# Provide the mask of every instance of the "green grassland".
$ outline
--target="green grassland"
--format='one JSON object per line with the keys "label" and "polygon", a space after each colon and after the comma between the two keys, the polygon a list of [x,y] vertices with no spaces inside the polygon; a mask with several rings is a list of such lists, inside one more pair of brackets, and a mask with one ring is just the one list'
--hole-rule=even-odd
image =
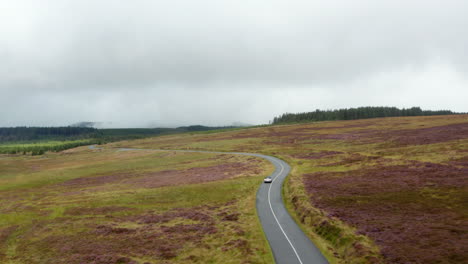
{"label": "green grassland", "polygon": [[343,121],[332,121],[290,125],[269,126],[207,134],[185,134],[111,143],[116,147],[128,147],[256,152],[276,156],[285,160],[292,165],[292,171],[286,182],[284,190],[284,198],[288,208],[298,223],[319,247],[331,263],[458,263],[468,257],[463,246],[455,246],[456,240],[465,245],[468,239],[463,229],[468,215],[467,203],[468,115],[454,115],[452,116],[404,117]]}
{"label": "green grassland", "polygon": [[45,152],[50,151],[58,152],[64,150],[81,146],[100,143],[100,140],[90,139],[83,139],[79,140],[56,141],[52,140],[44,140],[36,142],[19,142],[21,143],[9,142],[0,144],[0,154],[20,154],[43,155]]}
{"label": "green grassland", "polygon": [[240,261],[256,263],[272,263],[272,257],[255,212],[255,197],[259,181],[273,169],[269,163],[260,159],[240,156],[193,153],[146,151],[120,151],[113,149],[91,149],[82,147],[56,153],[47,153],[41,156],[6,155],[0,156],[0,263],[120,263],[143,262],[156,263],[176,262],[181,263],[236,263]]}
{"label": "green grassland", "polygon": [[89,127],[0,127],[0,154],[22,154],[41,155],[48,151],[52,151],[56,152],[81,146],[95,144],[101,144],[123,140],[137,139],[171,134],[186,133],[204,133],[242,129],[237,127],[210,127],[198,125],[173,128],[130,128],[108,129],[97,129]]}
{"label": "green grassland", "polygon": [[[176,134],[110,143],[93,150],[83,147],[38,156],[0,155],[0,263],[129,263],[133,261],[155,263],[272,263],[272,257],[255,213],[255,194],[262,177],[272,172],[272,167],[264,161],[247,157],[196,153],[160,152],[151,149],[177,149],[252,152],[276,156],[291,164],[292,170],[285,183],[283,198],[292,216],[332,263],[459,263],[468,258],[464,246],[468,240],[466,230],[468,190],[468,115],[404,117],[267,126],[244,129]],[[148,149],[144,151],[116,151],[121,147]]]}

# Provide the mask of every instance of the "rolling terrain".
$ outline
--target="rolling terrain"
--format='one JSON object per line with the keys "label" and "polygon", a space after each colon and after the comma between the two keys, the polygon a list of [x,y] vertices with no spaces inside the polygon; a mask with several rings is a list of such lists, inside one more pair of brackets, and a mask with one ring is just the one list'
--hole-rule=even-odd
{"label": "rolling terrain", "polygon": [[[468,162],[468,115],[401,117],[270,126],[219,132],[215,131],[179,134],[110,143],[102,149],[77,148],[41,156],[0,155],[0,262],[11,263],[177,263],[272,263],[273,259],[255,211],[255,195],[263,177],[272,173],[273,167],[262,159],[224,154],[160,152],[149,149],[175,149],[261,153],[281,158],[291,165],[291,172],[285,182],[283,198],[291,215],[331,263],[460,263],[468,258],[467,216]],[[140,148],[148,151],[119,151],[118,148]]]}
{"label": "rolling terrain", "polygon": [[[238,127],[210,127],[197,125],[172,128],[130,128],[108,129],[98,129],[90,127],[0,127],[0,154],[42,155],[46,152],[50,151],[57,152],[81,146],[97,144],[103,144],[122,140],[137,139],[164,135],[191,132],[195,132],[217,130],[217,131],[239,129]],[[84,122],[88,124],[93,122]]]}
{"label": "rolling terrain", "polygon": [[167,263],[167,261],[181,263],[234,263],[243,262],[269,263],[273,261],[267,242],[262,233],[255,209],[255,195],[261,179],[272,172],[272,165],[259,158],[219,154],[95,149],[82,147],[58,153],[48,153],[42,156],[3,155],[0,160],[1,173],[0,184],[0,263]]}
{"label": "rolling terrain", "polygon": [[348,262],[355,263],[460,263],[468,258],[466,224],[468,210],[467,206],[468,170],[468,115],[450,116],[406,117],[342,121],[264,127],[219,133],[177,135],[112,144],[119,147],[130,147],[254,152],[277,156],[292,165],[292,172],[285,186],[284,195],[290,211],[302,227],[332,263]]}

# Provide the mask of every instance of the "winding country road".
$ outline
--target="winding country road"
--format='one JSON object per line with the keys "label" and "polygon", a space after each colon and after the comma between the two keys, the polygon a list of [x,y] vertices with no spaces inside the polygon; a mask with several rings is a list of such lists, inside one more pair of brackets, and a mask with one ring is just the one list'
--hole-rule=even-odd
{"label": "winding country road", "polygon": [[[151,149],[120,148],[121,151],[130,150],[147,150],[164,151],[187,152],[195,152],[219,154],[229,154],[260,157],[269,161],[275,166],[275,170],[271,176],[273,178],[273,182],[269,184],[262,183],[257,193],[256,202],[257,211],[265,234],[272,250],[275,260],[277,264],[317,264],[328,263],[326,259],[312,242],[302,231],[288,213],[283,203],[282,194],[282,185],[290,170],[290,166],[284,161],[274,157],[260,154],[236,152],[199,151],[191,150],[173,150]],[[93,145],[89,148],[95,148]]]}
{"label": "winding country road", "polygon": [[272,175],[273,181],[271,184],[262,184],[257,193],[257,211],[264,231],[271,247],[276,263],[281,264],[285,263],[289,264],[298,263],[302,264],[311,263],[317,264],[328,263],[326,259],[311,241],[302,231],[288,213],[283,203],[282,194],[282,188],[283,182],[290,170],[290,166],[284,161],[274,157],[264,155],[244,153],[247,155],[251,155],[263,158],[268,160],[275,166],[275,170]]}

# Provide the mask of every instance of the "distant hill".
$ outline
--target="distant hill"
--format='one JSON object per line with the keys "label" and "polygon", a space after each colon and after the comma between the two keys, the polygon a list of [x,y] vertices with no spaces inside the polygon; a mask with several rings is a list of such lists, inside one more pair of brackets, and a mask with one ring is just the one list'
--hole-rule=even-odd
{"label": "distant hill", "polygon": [[199,125],[194,125],[190,126],[185,126],[177,127],[176,130],[180,130],[182,132],[186,132],[205,131],[222,129],[235,128],[234,126],[215,127],[211,127]]}
{"label": "distant hill", "polygon": [[360,107],[356,108],[351,108],[331,110],[317,110],[313,112],[294,113],[286,113],[273,119],[273,124],[282,124],[287,123],[308,122],[325,121],[334,120],[351,120],[371,118],[388,117],[411,116],[425,116],[442,115],[465,114],[463,113],[456,113],[449,110],[439,110],[435,111],[431,110],[423,110],[419,107],[406,108],[400,109],[396,107]]}
{"label": "distant hill", "polygon": [[240,122],[233,122],[232,125],[234,127],[247,127],[252,126],[254,125],[246,123]]}
{"label": "distant hill", "polygon": [[94,122],[90,122],[84,121],[85,122],[81,122],[75,123],[69,126],[74,127],[96,127],[94,126],[98,123]]}
{"label": "distant hill", "polygon": [[0,143],[13,142],[43,141],[46,140],[57,140],[61,141],[68,140],[92,139],[102,143],[106,142],[155,136],[166,134],[171,134],[189,132],[195,132],[234,128],[233,126],[221,127],[212,127],[199,125],[185,126],[174,128],[134,128],[104,129],[99,129],[91,127],[97,123],[95,122],[81,122],[74,125],[75,126],[59,127],[10,127],[0,128]]}
{"label": "distant hill", "polygon": [[98,137],[99,133],[97,129],[88,127],[13,127],[1,128],[0,126],[0,142],[8,142],[27,141],[50,140],[57,140],[80,139],[85,139]]}
{"label": "distant hill", "polygon": [[0,128],[0,153],[16,154],[19,153],[35,155],[41,155],[48,151],[60,151],[85,145],[100,144],[123,140],[137,139],[177,133],[192,132],[213,131],[222,129],[235,128],[233,127],[212,127],[197,125],[173,128],[137,128],[103,129],[98,129],[90,127],[94,122],[79,122],[78,126],[56,127],[18,127]]}

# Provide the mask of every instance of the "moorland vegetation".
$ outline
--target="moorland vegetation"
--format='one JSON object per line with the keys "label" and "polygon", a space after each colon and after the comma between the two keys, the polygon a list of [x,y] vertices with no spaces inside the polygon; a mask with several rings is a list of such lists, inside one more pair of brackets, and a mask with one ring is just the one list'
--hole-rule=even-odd
{"label": "moorland vegetation", "polygon": [[400,117],[346,121],[334,121],[262,127],[220,133],[190,135],[184,134],[112,143],[113,146],[125,147],[253,152],[276,156],[292,164],[292,171],[284,186],[284,199],[290,212],[306,233],[320,248],[331,263],[460,263],[468,259],[466,226],[468,183],[468,115],[450,115],[442,116]]}
{"label": "moorland vegetation", "polygon": [[[460,263],[468,259],[466,226],[468,183],[468,115],[461,114],[317,122],[256,127],[234,130],[181,133],[127,140],[104,144],[102,149],[77,148],[38,156],[11,154],[0,155],[0,196],[2,203],[0,214],[0,260],[24,263],[40,263],[45,260],[66,261],[70,263],[117,261],[124,263],[162,262],[166,261],[186,263],[213,261],[217,262],[241,259],[246,262],[270,263],[272,259],[255,214],[255,192],[262,177],[272,171],[262,160],[234,157],[228,155],[159,153],[149,149],[177,149],[250,152],[276,156],[288,162],[293,167],[284,187],[284,200],[292,216],[332,263]],[[148,149],[144,151],[115,151],[121,147]],[[131,241],[129,250],[125,251],[120,241]]]}
{"label": "moorland vegetation", "polygon": [[259,181],[272,172],[272,165],[259,158],[205,153],[190,153],[151,151],[137,151],[80,147],[58,153],[49,152],[42,156],[0,155],[0,263],[68,263],[72,264],[89,263],[109,264],[114,263],[256,263],[271,263],[273,259],[255,211],[255,197]]}

